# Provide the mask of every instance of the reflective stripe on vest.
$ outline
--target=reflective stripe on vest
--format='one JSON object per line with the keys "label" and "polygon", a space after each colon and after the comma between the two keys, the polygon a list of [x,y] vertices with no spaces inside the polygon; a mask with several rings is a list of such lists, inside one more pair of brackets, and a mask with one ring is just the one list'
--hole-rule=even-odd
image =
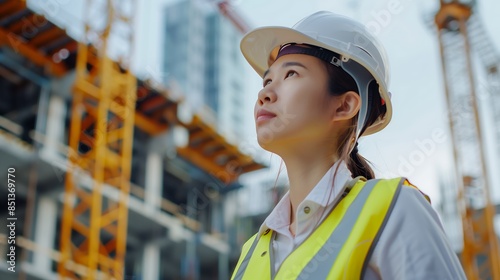
{"label": "reflective stripe on vest", "polygon": [[312,234],[289,255],[284,261],[276,274],[274,272],[274,265],[271,261],[272,243],[272,231],[266,231],[258,238],[256,234],[246,243],[232,279],[257,279],[261,280],[272,279],[361,279],[368,263],[371,254],[393,207],[402,185],[406,183],[405,179],[398,178],[389,180],[372,180],[365,182],[359,179],[349,193],[334,207],[332,211]]}

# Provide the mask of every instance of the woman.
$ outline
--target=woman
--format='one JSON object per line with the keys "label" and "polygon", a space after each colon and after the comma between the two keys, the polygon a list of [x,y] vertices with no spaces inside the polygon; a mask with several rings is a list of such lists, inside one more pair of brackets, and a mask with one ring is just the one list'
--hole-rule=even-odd
{"label": "woman", "polygon": [[426,197],[405,179],[377,180],[364,158],[358,154],[357,143],[359,137],[377,132],[385,127],[391,119],[392,110],[388,85],[387,61],[382,48],[361,24],[342,16],[327,12],[318,12],[302,20],[292,28],[278,27],[264,27],[250,32],[242,39],[241,48],[246,59],[263,79],[263,89],[259,92],[255,108],[256,129],[259,143],[263,148],[280,156],[286,165],[291,188],[267,218],[256,235],[246,242],[232,279],[466,279],[461,266],[446,238],[438,217]]}

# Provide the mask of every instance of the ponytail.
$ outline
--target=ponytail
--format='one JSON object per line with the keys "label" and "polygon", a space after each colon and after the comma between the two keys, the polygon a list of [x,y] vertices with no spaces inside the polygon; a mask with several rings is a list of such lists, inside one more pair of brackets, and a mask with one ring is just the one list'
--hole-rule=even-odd
{"label": "ponytail", "polygon": [[349,157],[347,161],[347,166],[350,171],[354,177],[362,176],[369,180],[375,178],[375,177],[374,173],[367,160],[362,156],[358,153],[358,143],[356,142],[354,149],[350,152]]}
{"label": "ponytail", "polygon": [[[374,172],[370,166],[369,161],[359,154],[358,149],[358,142],[354,143],[355,137],[356,126],[357,118],[353,118],[351,124],[347,130],[343,134],[340,139],[339,146],[338,154],[340,160],[345,162],[353,178],[360,176],[362,176],[369,180],[375,178]],[[354,144],[354,147],[351,146]]]}

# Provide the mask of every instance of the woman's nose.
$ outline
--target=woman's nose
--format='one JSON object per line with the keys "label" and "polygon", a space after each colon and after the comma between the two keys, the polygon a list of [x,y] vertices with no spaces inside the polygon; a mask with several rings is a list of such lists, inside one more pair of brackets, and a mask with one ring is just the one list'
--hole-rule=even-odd
{"label": "woman's nose", "polygon": [[276,101],[277,96],[271,84],[269,84],[261,90],[260,91],[258,95],[258,102],[261,106],[262,105],[266,103],[271,103]]}

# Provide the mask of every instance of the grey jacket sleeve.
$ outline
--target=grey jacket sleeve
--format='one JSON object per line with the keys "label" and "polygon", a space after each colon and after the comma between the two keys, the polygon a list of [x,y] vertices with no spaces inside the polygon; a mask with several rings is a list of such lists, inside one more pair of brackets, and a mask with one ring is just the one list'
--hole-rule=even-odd
{"label": "grey jacket sleeve", "polygon": [[413,188],[403,187],[395,204],[391,214],[370,259],[364,279],[396,279],[401,280],[422,279],[429,280],[436,279],[443,280],[447,279],[452,280],[466,279],[462,267],[445,234],[438,215],[428,202],[419,191]]}

